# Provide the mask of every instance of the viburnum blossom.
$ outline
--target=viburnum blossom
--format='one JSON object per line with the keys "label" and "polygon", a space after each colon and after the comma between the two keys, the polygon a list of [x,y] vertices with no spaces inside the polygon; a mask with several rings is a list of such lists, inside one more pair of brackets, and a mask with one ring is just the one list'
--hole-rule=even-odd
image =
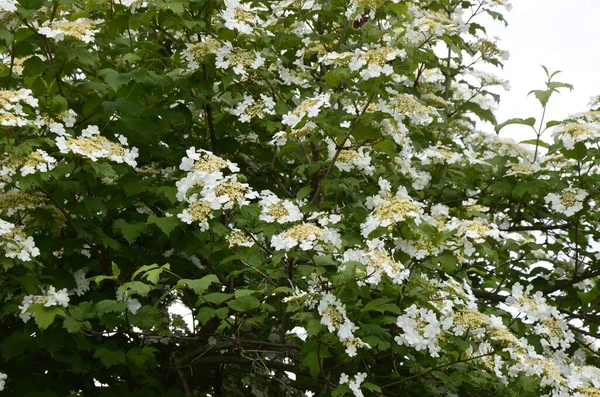
{"label": "viburnum blossom", "polygon": [[588,195],[587,191],[577,188],[567,188],[562,190],[559,194],[551,193],[544,198],[545,202],[551,205],[553,210],[566,216],[571,216],[583,209],[584,200]]}
{"label": "viburnum blossom", "polygon": [[4,256],[8,258],[17,258],[22,261],[27,262],[40,255],[40,250],[35,246],[35,242],[31,236],[26,236],[20,228],[11,223],[0,219],[0,249],[4,252]]}
{"label": "viburnum blossom", "polygon": [[324,244],[330,244],[335,247],[341,247],[341,237],[337,230],[325,227],[324,228],[308,223],[302,223],[292,227],[279,235],[272,236],[271,244],[275,250],[289,250],[297,246],[302,250],[306,251],[320,248]]}
{"label": "viburnum blossom", "polygon": [[17,10],[17,4],[18,4],[17,0],[0,0],[0,10],[6,12],[13,12]]}
{"label": "viburnum blossom", "polygon": [[121,135],[117,136],[119,143],[115,143],[100,135],[98,127],[94,125],[90,125],[81,131],[81,135],[76,138],[61,136],[56,137],[56,144],[62,154],[72,152],[88,158],[94,161],[104,158],[111,160],[117,163],[126,163],[133,167],[137,166],[136,158],[138,157],[138,149],[134,147],[129,150],[127,139]]}
{"label": "viburnum blossom", "polygon": [[308,98],[302,101],[293,111],[289,112],[283,116],[282,123],[283,124],[293,128],[306,117],[311,118],[315,118],[320,112],[322,108],[329,104],[330,98],[330,93],[325,93],[312,98]]}
{"label": "viburnum blossom", "polygon": [[329,293],[324,293],[318,305],[317,310],[321,317],[321,323],[327,327],[329,332],[336,332],[339,339],[346,347],[346,352],[351,358],[357,355],[357,349],[362,348],[371,348],[368,344],[363,342],[361,339],[354,336],[354,332],[359,329],[354,323],[347,318],[345,306],[333,295]]}
{"label": "viburnum blossom", "polygon": [[290,222],[300,221],[303,217],[299,207],[291,201],[287,199],[282,200],[270,191],[268,190],[263,190],[260,194],[260,199],[259,204],[261,208],[261,212],[259,219],[269,223],[273,222],[277,222],[282,224]]}
{"label": "viburnum blossom", "polygon": [[69,295],[66,288],[57,291],[54,286],[50,286],[44,294],[45,295],[28,295],[24,297],[19,308],[22,311],[19,315],[23,322],[28,322],[32,318],[36,317],[36,312],[27,311],[32,304],[43,304],[44,307],[59,306],[67,307],[70,300]]}
{"label": "viburnum blossom", "polygon": [[[556,81],[556,73],[545,67],[545,87],[531,91],[542,107],[534,118],[496,120],[495,110],[508,81],[485,70],[502,66],[508,54],[490,34],[494,21],[503,23],[507,0],[418,1],[391,0],[157,1],[132,0],[100,1],[0,0],[0,269],[1,273],[0,386],[8,395],[87,394],[312,396],[375,395],[588,397],[600,395],[597,318],[600,314],[597,188],[600,184],[600,96],[585,111],[551,122],[548,101],[570,84]],[[504,138],[516,122],[535,129],[535,140]]]}
{"label": "viburnum blossom", "polygon": [[356,397],[365,397],[360,388],[361,385],[367,377],[367,373],[357,373],[351,381],[349,376],[344,373],[342,373],[340,377],[339,384],[348,384],[348,386],[354,395]]}
{"label": "viburnum blossom", "polygon": [[71,37],[89,44],[94,41],[94,37],[98,32],[97,26],[104,22],[102,19],[93,20],[86,18],[79,18],[73,21],[70,21],[66,19],[58,20],[51,22],[47,21],[38,29],[38,33],[44,36],[51,38],[56,41],[61,41],[65,39],[65,37]]}
{"label": "viburnum blossom", "polygon": [[367,209],[372,210],[366,220],[361,226],[361,232],[364,237],[368,237],[370,233],[379,227],[385,227],[390,228],[394,226],[398,223],[410,220],[416,224],[421,222],[422,209],[423,205],[413,200],[408,194],[404,187],[399,187],[395,195],[391,194],[389,185],[386,184],[387,181],[380,180],[381,189],[379,194],[368,198],[366,204]]}
{"label": "viburnum blossom", "polygon": [[240,2],[239,0],[225,0],[225,8],[220,15],[228,29],[235,30],[245,34],[252,34],[254,26],[264,23],[257,15],[257,8],[252,8],[249,4]]}

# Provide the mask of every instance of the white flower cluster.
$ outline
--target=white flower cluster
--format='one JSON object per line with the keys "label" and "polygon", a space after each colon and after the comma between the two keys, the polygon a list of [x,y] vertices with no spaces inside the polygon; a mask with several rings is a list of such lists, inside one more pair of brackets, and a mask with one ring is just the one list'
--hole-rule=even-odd
{"label": "white flower cluster", "polygon": [[419,125],[427,125],[432,123],[439,115],[435,108],[426,105],[422,103],[410,94],[401,94],[391,89],[387,89],[390,95],[388,100],[380,99],[375,108],[380,111],[388,114],[393,117],[397,124],[403,126],[403,122],[407,119],[414,124]]}
{"label": "white flower cluster", "polygon": [[550,204],[553,210],[568,217],[573,215],[583,209],[583,201],[588,195],[587,191],[577,188],[566,188],[561,191],[560,194],[552,193],[548,194],[544,199],[547,204]]}
{"label": "white flower cluster", "polygon": [[410,272],[404,265],[394,260],[392,254],[386,249],[384,241],[377,239],[367,241],[368,250],[354,249],[345,250],[342,260],[343,263],[351,261],[359,262],[366,266],[366,275],[364,280],[358,280],[358,285],[363,285],[368,284],[374,286],[378,286],[381,282],[383,276],[385,275],[395,284],[402,284],[409,276]]}
{"label": "white flower cluster", "polygon": [[278,146],[282,146],[286,145],[288,140],[293,140],[299,143],[302,143],[309,139],[313,134],[319,131],[319,127],[315,123],[311,121],[307,121],[303,126],[297,129],[292,128],[288,131],[281,131],[275,134],[270,142],[272,144]]}
{"label": "white flower cluster", "polygon": [[92,43],[99,29],[95,27],[105,21],[101,20],[91,20],[87,18],[79,18],[74,21],[70,21],[65,19],[53,21],[45,21],[38,30],[39,34],[60,42],[66,38],[64,37],[71,37],[86,43]]}
{"label": "white flower cluster", "polygon": [[469,256],[476,252],[473,242],[479,244],[485,242],[486,238],[492,238],[499,241],[504,237],[516,238],[518,236],[509,233],[501,232],[496,224],[490,223],[485,219],[479,218],[472,220],[465,220],[454,218],[444,227],[444,230],[451,230],[455,231],[455,241],[450,245],[459,244],[463,246],[465,255]]}
{"label": "white flower cluster", "polygon": [[[350,172],[355,169],[361,171],[366,175],[372,175],[375,169],[375,168],[371,163],[371,157],[368,151],[365,147],[361,147],[357,150],[353,149],[342,149],[340,150],[335,162],[335,167],[345,172]],[[328,155],[329,160],[333,159],[338,150],[337,146],[333,140],[327,138]],[[351,139],[346,142],[350,145],[352,144]]]}
{"label": "white flower cluster", "polygon": [[[34,55],[29,55],[22,57],[14,57],[10,54],[0,54],[0,60],[5,66],[10,68],[12,64],[12,71],[14,75],[21,76],[23,72],[23,65],[26,60],[30,59]],[[1,5],[1,0],[0,3]]]}
{"label": "white flower cluster", "polygon": [[17,11],[17,4],[18,4],[17,0],[0,0],[0,11],[7,12],[13,12]]}
{"label": "white flower cluster", "polygon": [[230,247],[236,247],[238,246],[243,247],[247,247],[247,248],[251,247],[255,244],[254,240],[241,230],[237,229],[232,229],[227,237],[227,241]]}
{"label": "white flower cluster", "polygon": [[379,182],[380,186],[380,190],[379,195],[368,197],[365,205],[371,211],[366,220],[361,226],[361,233],[364,237],[368,237],[370,233],[379,227],[384,227],[391,228],[400,222],[411,220],[416,224],[420,224],[421,220],[423,204],[413,200],[403,186],[399,187],[395,195],[391,195],[391,186],[388,181],[380,178]]}
{"label": "white flower cluster", "polygon": [[[7,378],[7,375],[5,373],[1,373],[0,371],[0,391],[3,391],[5,387],[5,382]],[[0,5],[1,7],[1,3]]]}
{"label": "white flower cluster", "polygon": [[[429,301],[430,309],[413,305],[398,317],[397,324],[403,332],[395,338],[397,343],[412,347],[418,351],[427,351],[431,357],[438,357],[441,350],[440,342],[445,341],[449,335],[467,338],[469,342],[475,344],[476,348],[468,347],[464,354],[475,359],[487,371],[494,374],[503,383],[508,385],[510,379],[517,379],[522,376],[539,377],[542,388],[549,387],[551,393],[543,395],[548,397],[591,396],[587,392],[600,387],[600,369],[583,365],[584,361],[578,362],[565,352],[575,340],[563,315],[555,308],[549,306],[539,292],[531,296],[531,286],[525,290],[520,284],[516,283],[506,301],[509,313],[514,317],[521,317],[523,321],[534,324],[534,332],[543,338],[541,342],[545,354],[540,354],[525,338],[519,339],[505,326],[500,318],[493,315],[487,315],[478,311],[476,301],[470,288],[466,283],[462,285],[453,279],[443,281],[430,280],[423,276],[421,280],[425,289],[433,291]],[[507,353],[509,358],[494,354],[501,351]]]}
{"label": "white flower cluster", "polygon": [[44,295],[28,295],[24,297],[19,308],[22,312],[18,316],[25,322],[29,321],[31,318],[35,318],[36,315],[28,310],[31,305],[36,303],[43,304],[44,307],[59,306],[67,307],[70,299],[66,288],[57,291],[54,286],[50,286]]}
{"label": "white flower cluster", "polygon": [[282,224],[299,221],[303,220],[303,216],[298,205],[287,199],[281,199],[269,190],[263,190],[260,194],[260,199],[259,204],[261,208],[261,212],[259,216],[259,219],[269,223],[276,222]]}
{"label": "white flower cluster", "polygon": [[73,138],[68,135],[56,137],[55,142],[60,151],[65,154],[70,152],[75,153],[92,160],[96,162],[100,159],[105,158],[120,163],[125,163],[133,167],[137,166],[136,158],[138,157],[138,150],[135,146],[129,150],[127,138],[121,135],[116,136],[120,143],[112,142],[100,135],[99,128],[95,125],[90,125],[84,129],[79,137]]}
{"label": "white flower cluster", "polygon": [[363,80],[367,80],[378,77],[382,75],[389,76],[393,74],[394,68],[388,63],[398,58],[406,56],[405,50],[400,50],[396,48],[382,46],[365,50],[361,49],[357,49],[353,52],[338,53],[336,52],[330,52],[321,57],[318,61],[326,65],[347,66],[353,71],[359,71],[359,75]]}
{"label": "white flower cluster", "polygon": [[216,61],[215,65],[217,69],[227,70],[231,67],[234,72],[243,78],[248,75],[247,67],[252,71],[260,68],[264,65],[265,59],[258,51],[250,52],[235,48],[229,42],[225,42],[220,48],[216,50]]}
{"label": "white flower cluster", "polygon": [[370,346],[359,338],[354,336],[354,332],[358,330],[357,326],[347,318],[345,307],[341,301],[330,292],[324,293],[317,307],[318,312],[321,316],[321,324],[327,326],[329,332],[336,332],[339,339],[346,347],[346,353],[351,357],[356,356],[358,348],[370,348]]}
{"label": "white flower cluster", "polygon": [[28,155],[20,169],[22,176],[33,174],[37,171],[42,172],[47,172],[53,169],[56,165],[57,160],[49,155],[44,151],[40,149],[36,150]]}
{"label": "white flower cluster", "polygon": [[514,140],[510,138],[499,137],[498,135],[479,132],[475,132],[465,136],[463,140],[466,145],[471,145],[472,149],[477,153],[480,161],[484,161],[489,160],[497,156],[506,157],[515,157],[520,159],[524,159],[531,163],[533,157],[533,153],[522,145],[520,145]]}
{"label": "white flower cluster", "polygon": [[355,397],[365,397],[360,388],[361,385],[367,377],[367,373],[357,373],[354,377],[354,379],[350,380],[349,376],[344,373],[342,373],[340,377],[339,384],[348,384],[348,386],[353,393]]}
{"label": "white flower cluster", "polygon": [[0,90],[0,125],[5,126],[17,126],[21,127],[27,125],[33,124],[33,122],[23,106],[23,105],[27,105],[32,108],[37,108],[38,104],[38,100],[34,98],[30,89],[21,89],[16,91],[12,90]]}
{"label": "white flower cluster", "polygon": [[463,30],[465,27],[458,17],[454,20],[450,19],[443,11],[435,11],[423,9],[415,6],[409,8],[408,13],[412,18],[404,31],[404,37],[408,42],[417,44],[432,40],[434,38],[447,34],[456,34]]}
{"label": "white flower cluster", "polygon": [[246,94],[241,102],[237,103],[234,108],[226,108],[224,110],[238,117],[240,122],[247,123],[251,121],[254,117],[261,119],[266,115],[274,115],[275,113],[274,109],[275,103],[272,98],[264,94],[260,94],[260,99],[258,100],[251,96]]}
{"label": "white flower cluster", "polygon": [[567,149],[572,150],[574,147],[575,143],[588,141],[589,140],[600,138],[600,124],[596,122],[588,123],[573,122],[557,127],[554,131],[554,138],[561,141],[563,146]]}
{"label": "white flower cluster", "polygon": [[0,241],[0,249],[4,250],[4,255],[8,258],[17,258],[25,262],[30,261],[32,258],[40,255],[39,249],[35,246],[35,242],[31,236],[27,236],[18,228],[13,224],[0,219],[0,236],[3,240]]}
{"label": "white flower cluster", "polygon": [[76,283],[76,287],[68,292],[71,294],[75,294],[79,296],[83,295],[90,290],[90,283],[85,277],[88,270],[87,268],[83,268],[74,272],[73,275]]}
{"label": "white flower cluster", "polygon": [[187,66],[190,71],[194,71],[198,69],[203,61],[209,57],[216,54],[218,50],[222,47],[221,43],[217,40],[211,37],[207,37],[203,41],[195,43],[188,43],[185,50],[183,50],[181,55],[184,60],[187,61]]}
{"label": "white flower cluster", "polygon": [[381,75],[390,76],[394,71],[393,67],[388,63],[399,57],[405,57],[406,53],[405,50],[399,50],[395,48],[386,47],[381,47],[364,51],[358,48],[355,52],[348,65],[351,70],[356,71],[360,70],[359,74],[363,80],[368,80],[372,78],[380,77]]}
{"label": "white flower cluster", "polygon": [[530,285],[525,289],[521,284],[517,283],[512,288],[511,295],[507,297],[506,302],[513,316],[524,315],[524,321],[535,323],[534,332],[544,337],[541,342],[543,346],[549,346],[555,349],[561,348],[568,349],[575,340],[574,335],[570,329],[564,316],[554,307],[547,304],[543,294],[539,291],[532,295],[531,292],[534,287]]}
{"label": "white flower cluster", "polygon": [[51,132],[57,135],[62,136],[68,135],[65,128],[70,128],[74,127],[76,121],[77,115],[73,110],[69,109],[67,111],[63,112],[57,116],[57,118],[44,117],[38,116],[35,122],[36,126],[40,127],[46,126],[49,130]]}
{"label": "white flower cluster", "polygon": [[[403,330],[403,333],[395,337],[396,344],[413,347],[416,351],[428,350],[431,357],[439,357],[439,352],[442,350],[438,343],[438,339],[442,331],[442,326],[435,312],[432,310],[424,308],[420,308],[413,304],[407,309],[404,314],[398,317],[397,322],[397,326]],[[451,324],[445,322],[445,331],[449,328]]]}
{"label": "white flower cluster", "polygon": [[253,8],[248,4],[243,4],[238,0],[225,0],[225,9],[221,12],[220,16],[224,21],[225,27],[231,30],[236,30],[241,33],[248,34],[253,34],[255,26],[260,26],[265,23],[262,19],[258,17],[257,8]]}
{"label": "white flower cluster", "polygon": [[316,97],[307,98],[302,102],[293,110],[284,115],[282,119],[282,124],[287,125],[292,128],[293,128],[306,117],[313,118],[317,117],[320,112],[322,107],[329,105],[330,97],[329,93],[318,94]]}
{"label": "white flower cluster", "polygon": [[471,157],[464,152],[470,149],[461,149],[460,152],[455,149],[454,150],[449,147],[440,144],[426,148],[421,154],[422,161],[420,162],[424,165],[432,164],[453,164],[464,165],[468,164],[468,159],[476,157],[475,153],[470,153]]}
{"label": "white flower cluster", "polygon": [[223,209],[227,210],[232,209],[234,205],[243,206],[249,204],[251,200],[257,198],[258,194],[251,189],[247,184],[238,182],[236,174],[225,177],[222,170],[227,169],[234,174],[239,171],[237,165],[221,158],[208,151],[192,147],[186,151],[187,157],[183,158],[179,168],[188,174],[176,182],[177,190],[177,199],[182,202],[186,202],[189,206],[176,216],[186,223],[198,222],[202,231],[208,230],[208,220],[213,218],[213,211]]}
{"label": "white flower cluster", "polygon": [[322,244],[329,244],[336,248],[340,248],[342,244],[341,237],[339,233],[336,229],[321,227],[311,223],[302,223],[292,227],[284,232],[273,236],[271,242],[272,247],[277,251],[282,250],[289,250],[297,246],[302,250],[306,251],[313,250],[319,250],[323,249]]}

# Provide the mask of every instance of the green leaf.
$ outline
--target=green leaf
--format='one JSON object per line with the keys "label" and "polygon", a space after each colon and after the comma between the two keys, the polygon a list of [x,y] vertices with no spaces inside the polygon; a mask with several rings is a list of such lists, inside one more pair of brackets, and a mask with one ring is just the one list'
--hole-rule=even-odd
{"label": "green leaf", "polygon": [[119,231],[122,236],[126,239],[129,244],[133,244],[138,237],[143,234],[147,232],[147,225],[145,222],[129,223],[122,219],[117,219],[113,224],[113,230]]}
{"label": "green leaf", "polygon": [[133,77],[129,74],[121,74],[115,70],[107,68],[108,69],[102,69],[97,72],[98,76],[103,77],[107,85],[115,91],[118,91],[119,87],[130,82]]}
{"label": "green leaf", "polygon": [[559,82],[548,82],[547,84],[548,88],[555,90],[559,89],[560,88],[567,88],[572,91],[574,88],[572,84]]}
{"label": "green leaf", "polygon": [[227,301],[227,305],[232,309],[239,312],[246,312],[258,308],[260,305],[260,301],[255,297],[251,295],[247,295],[242,297],[241,297],[228,302]]}
{"label": "green leaf", "polygon": [[208,302],[217,305],[219,305],[228,300],[234,297],[234,294],[229,293],[225,293],[217,292],[216,293],[212,293],[204,295],[203,295],[201,299],[203,299]]}
{"label": "green leaf", "polygon": [[532,94],[533,93],[543,107],[547,107],[546,106],[551,96],[554,91],[550,89],[548,90],[533,90],[528,93],[528,95]]}
{"label": "green leaf", "polygon": [[297,192],[296,197],[299,200],[301,200],[305,198],[309,195],[312,190],[312,187],[308,186],[306,186],[302,188]]}
{"label": "green leaf", "polygon": [[141,348],[135,347],[127,352],[126,357],[127,363],[138,369],[148,369],[156,367],[158,364],[155,357],[155,353],[158,352],[158,349],[147,346]]}
{"label": "green leaf", "polygon": [[61,307],[57,306],[53,306],[47,307],[40,303],[36,304],[32,304],[27,311],[35,313],[35,321],[39,328],[42,330],[46,329],[53,323],[56,316],[65,316],[65,310]]}
{"label": "green leaf", "polygon": [[200,279],[182,279],[178,281],[177,285],[185,285],[193,290],[199,295],[203,294],[204,291],[213,283],[219,283],[217,276],[213,274],[205,276]]}
{"label": "green leaf", "polygon": [[306,354],[304,356],[301,362],[301,366],[309,369],[311,376],[316,378],[318,375],[324,359],[331,357],[331,354],[325,345],[317,345],[315,344],[313,349]]}
{"label": "green leaf", "polygon": [[139,275],[141,273],[147,272],[147,271],[159,268],[159,265],[157,264],[154,264],[150,265],[145,265],[141,267],[132,274],[131,280],[134,281],[138,274]]}
{"label": "green leaf", "polygon": [[177,226],[181,224],[178,218],[174,216],[170,217],[157,217],[153,215],[149,215],[147,222],[149,224],[154,224],[164,233],[168,236]]}
{"label": "green leaf", "polygon": [[91,326],[90,322],[86,321],[84,322],[73,319],[75,318],[69,317],[68,316],[64,319],[63,323],[63,327],[70,333],[77,333],[81,331],[83,329],[87,329],[91,328]]}
{"label": "green leaf", "polygon": [[111,264],[112,269],[112,273],[113,277],[118,278],[120,274],[120,270],[117,264],[113,262]]}
{"label": "green leaf", "polygon": [[68,110],[69,106],[67,101],[64,97],[57,95],[56,94],[48,103],[48,105],[53,113],[61,113],[67,110]]}
{"label": "green leaf", "polygon": [[541,140],[532,139],[530,140],[525,140],[520,142],[520,144],[524,144],[537,145],[541,147],[548,148],[551,146],[547,143]]}
{"label": "green leaf", "polygon": [[369,382],[365,382],[361,384],[361,388],[374,392],[381,393],[381,388],[377,385]]}
{"label": "green leaf", "polygon": [[510,119],[502,123],[497,125],[495,128],[496,133],[497,133],[503,128],[508,125],[515,124],[526,125],[532,127],[535,125],[536,119],[532,117],[530,118],[524,119],[520,118],[516,118]]}
{"label": "green leaf", "polygon": [[113,167],[109,164],[104,162],[98,162],[90,160],[85,166],[89,166],[95,175],[96,176],[102,178],[113,178],[117,176],[117,174]]}
{"label": "green leaf", "polygon": [[545,128],[549,128],[554,126],[559,125],[563,123],[563,121],[553,120],[547,122]]}
{"label": "green leaf", "polygon": [[96,311],[99,316],[102,316],[107,313],[123,313],[126,308],[126,303],[122,301],[112,300],[102,300],[96,304]]}
{"label": "green leaf", "polygon": [[103,347],[96,349],[93,357],[98,358],[101,360],[105,367],[109,368],[113,366],[125,363],[126,358],[125,353],[121,350],[113,350]]}
{"label": "green leaf", "polygon": [[127,292],[128,296],[135,294],[143,296],[147,296],[148,294],[154,287],[151,286],[140,281],[133,281],[122,284],[117,291],[122,292]]}

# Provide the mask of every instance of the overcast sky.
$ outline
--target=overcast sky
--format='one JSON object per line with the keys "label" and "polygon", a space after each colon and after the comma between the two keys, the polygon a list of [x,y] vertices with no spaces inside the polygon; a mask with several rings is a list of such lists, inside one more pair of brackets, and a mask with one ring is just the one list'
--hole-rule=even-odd
{"label": "overcast sky", "polygon": [[[555,80],[573,84],[575,89],[570,93],[567,89],[560,95],[553,97],[549,104],[546,120],[561,119],[570,114],[586,110],[591,97],[600,94],[600,54],[598,42],[600,35],[600,0],[513,0],[513,10],[505,13],[509,25],[505,28],[502,23],[488,24],[488,33],[500,37],[500,47],[509,51],[510,57],[503,70],[497,70],[496,75],[511,82],[511,91],[501,93],[501,102],[496,116],[499,122],[515,117],[527,118],[532,116],[539,120],[540,108],[535,97],[526,95],[530,90],[544,87],[545,75],[540,65],[546,65],[550,71],[562,70]],[[523,134],[532,134],[530,127],[509,126],[501,131],[501,136],[509,136],[519,140],[532,138]]]}

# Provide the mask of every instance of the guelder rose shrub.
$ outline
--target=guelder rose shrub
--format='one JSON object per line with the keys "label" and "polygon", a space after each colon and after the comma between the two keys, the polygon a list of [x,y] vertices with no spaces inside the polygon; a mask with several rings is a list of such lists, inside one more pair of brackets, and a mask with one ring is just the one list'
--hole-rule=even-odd
{"label": "guelder rose shrub", "polygon": [[[600,396],[598,349],[600,297],[599,213],[597,209],[600,103],[566,120],[514,119],[497,125],[493,110],[504,81],[479,69],[484,64],[500,66],[507,55],[486,33],[486,24],[503,22],[504,0],[285,0],[281,1],[195,0],[0,0],[0,310],[0,389],[10,396],[524,396]],[[537,139],[518,143],[474,128],[478,119],[492,123],[498,130],[513,122],[532,127]],[[547,69],[546,87],[532,92],[544,110],[551,95],[569,84],[558,83]]]}

